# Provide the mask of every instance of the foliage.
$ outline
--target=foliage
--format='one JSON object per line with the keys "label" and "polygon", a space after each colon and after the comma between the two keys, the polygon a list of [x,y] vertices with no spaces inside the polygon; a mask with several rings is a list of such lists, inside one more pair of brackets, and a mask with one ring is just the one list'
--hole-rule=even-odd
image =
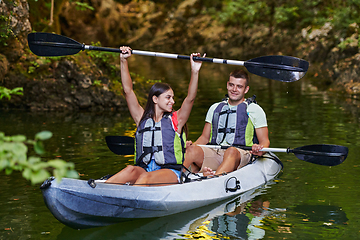
{"label": "foliage", "polygon": [[356,47],[360,48],[360,43],[359,38],[360,40],[360,34],[356,35],[354,35],[345,39],[339,43],[337,47],[341,49],[341,50],[345,50],[347,48],[352,45],[353,46],[358,46]]}
{"label": "foliage", "polygon": [[23,95],[23,88],[21,87],[15,88],[11,90],[6,88],[2,86],[0,86],[0,101],[3,97],[7,97],[9,101],[11,98],[11,94],[19,95]]}
{"label": "foliage", "polygon": [[36,154],[41,155],[45,153],[43,141],[52,137],[52,133],[48,131],[43,131],[36,134],[34,140],[29,140],[23,135],[7,136],[2,132],[0,132],[0,171],[4,170],[7,175],[11,174],[14,171],[22,171],[22,175],[25,179],[30,180],[32,184],[40,183],[50,177],[49,169],[53,169],[53,175],[59,180],[64,177],[75,178],[79,177],[78,173],[74,169],[74,164],[66,162],[60,159],[50,160],[44,163],[39,156],[33,156],[27,157],[28,148],[27,145],[33,145]]}
{"label": "foliage", "polygon": [[10,27],[10,18],[7,16],[1,15],[0,18],[0,46],[7,46],[7,42],[8,38],[14,35],[14,34],[11,28]]}
{"label": "foliage", "polygon": [[101,86],[101,82],[102,84],[101,80],[94,80],[93,83],[94,86]]}
{"label": "foliage", "polygon": [[76,10],[83,11],[89,10],[94,11],[94,7],[91,6],[87,3],[86,2],[84,3],[77,1],[70,0],[69,2],[71,2],[75,3],[76,7],[75,6]]}
{"label": "foliage", "polygon": [[233,25],[248,26],[260,21],[261,16],[266,14],[270,10],[267,6],[265,1],[240,0],[232,1],[227,0],[224,4],[223,9],[219,15],[220,22],[221,21],[228,25]]}
{"label": "foliage", "polygon": [[[117,69],[114,63],[116,58],[117,58],[119,53],[111,53],[103,51],[88,51],[85,53],[93,59],[100,67],[105,67],[106,69],[110,69],[110,74],[114,77],[118,76],[117,75]],[[100,42],[94,43],[90,43],[94,46],[101,46]]]}
{"label": "foliage", "polygon": [[284,28],[301,29],[308,26],[321,26],[326,22],[331,21],[336,31],[337,30],[341,30],[346,28],[351,23],[356,22],[360,22],[360,0],[344,0],[324,1],[318,0],[304,1],[282,0],[284,1],[266,0],[257,1],[251,0],[225,0],[223,3],[222,9],[216,13],[220,20],[227,25],[238,25],[244,27],[249,27],[261,24],[272,26],[279,28]]}

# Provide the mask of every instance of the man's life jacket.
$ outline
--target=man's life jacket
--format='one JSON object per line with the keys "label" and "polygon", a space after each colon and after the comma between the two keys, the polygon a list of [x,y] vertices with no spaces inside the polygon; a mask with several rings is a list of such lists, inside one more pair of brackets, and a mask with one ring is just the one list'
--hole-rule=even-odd
{"label": "man's life jacket", "polygon": [[210,144],[215,144],[219,145],[225,140],[230,145],[236,145],[251,146],[255,143],[259,143],[256,134],[254,126],[249,117],[247,111],[247,106],[253,103],[256,103],[255,98],[255,94],[254,96],[241,103],[234,109],[230,109],[227,98],[224,102],[219,103],[214,112],[212,120],[211,136],[210,140]]}
{"label": "man's life jacket", "polygon": [[136,144],[135,149],[135,164],[144,168],[150,163],[151,159],[155,159],[155,162],[162,168],[169,168],[177,170],[181,170],[182,164],[184,160],[185,148],[185,134],[178,135],[175,131],[176,125],[174,125],[172,118],[174,114],[167,114],[157,123],[151,118],[144,119],[139,125],[136,132],[135,137]]}

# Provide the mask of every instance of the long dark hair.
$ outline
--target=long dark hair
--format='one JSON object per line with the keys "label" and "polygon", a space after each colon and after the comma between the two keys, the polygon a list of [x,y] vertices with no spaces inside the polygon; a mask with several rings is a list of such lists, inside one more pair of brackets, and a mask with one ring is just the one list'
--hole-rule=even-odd
{"label": "long dark hair", "polygon": [[171,89],[170,85],[166,83],[155,83],[151,88],[149,92],[147,102],[144,111],[143,115],[140,122],[144,120],[146,118],[153,118],[155,115],[155,104],[153,101],[153,96],[159,97],[161,94]]}
{"label": "long dark hair", "polygon": [[[151,88],[149,92],[147,102],[144,111],[143,115],[140,121],[141,122],[145,119],[149,118],[153,118],[155,115],[155,104],[153,101],[153,96],[159,97],[159,95],[171,89],[170,85],[166,83],[155,83]],[[187,138],[188,135],[188,129],[187,124],[186,122],[182,129],[182,130],[185,134]]]}

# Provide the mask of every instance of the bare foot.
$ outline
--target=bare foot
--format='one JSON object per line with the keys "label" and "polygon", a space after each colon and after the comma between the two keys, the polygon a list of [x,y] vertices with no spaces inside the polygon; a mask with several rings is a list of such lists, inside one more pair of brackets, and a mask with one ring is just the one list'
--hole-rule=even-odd
{"label": "bare foot", "polygon": [[207,177],[208,176],[214,176],[215,174],[215,173],[211,168],[205,167],[203,169],[203,176]]}

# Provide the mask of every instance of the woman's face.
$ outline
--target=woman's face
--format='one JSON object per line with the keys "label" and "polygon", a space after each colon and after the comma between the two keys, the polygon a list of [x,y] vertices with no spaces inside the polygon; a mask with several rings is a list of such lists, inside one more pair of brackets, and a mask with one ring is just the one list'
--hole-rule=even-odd
{"label": "woman's face", "polygon": [[166,91],[158,96],[159,97],[153,96],[153,100],[155,104],[158,108],[164,112],[172,112],[172,108],[175,102],[174,99],[174,93],[172,89],[170,89]]}

